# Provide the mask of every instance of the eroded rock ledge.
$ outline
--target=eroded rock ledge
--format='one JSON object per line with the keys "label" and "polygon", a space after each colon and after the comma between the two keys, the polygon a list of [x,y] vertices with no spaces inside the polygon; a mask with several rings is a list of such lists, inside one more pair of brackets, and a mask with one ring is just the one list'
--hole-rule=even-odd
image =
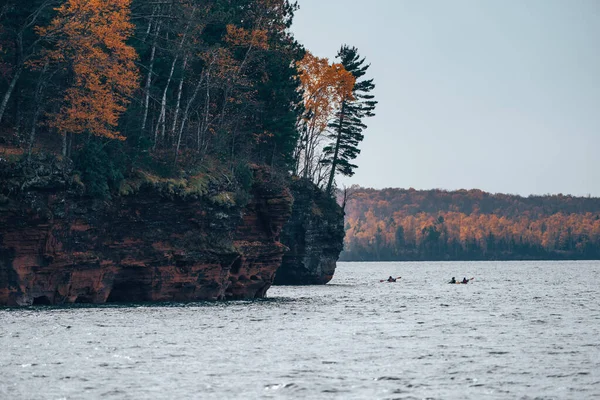
{"label": "eroded rock ledge", "polygon": [[29,164],[0,164],[0,305],[9,306],[39,304],[188,301],[262,298],[271,285],[286,248],[279,241],[280,232],[291,214],[292,197],[284,185],[276,185],[267,170],[256,168],[250,199],[245,205],[237,205],[228,189],[207,184],[198,177],[191,177],[187,182],[153,179],[142,173],[124,183],[122,195],[106,201],[82,197],[81,184],[66,163],[38,159]]}
{"label": "eroded rock ledge", "polygon": [[285,225],[280,239],[289,249],[283,257],[282,264],[276,275],[275,284],[280,285],[314,285],[325,284],[333,278],[338,258],[343,247],[344,231],[344,214],[342,208],[330,197],[324,193],[310,181],[302,179],[296,179],[292,182],[291,189],[294,200],[292,215],[289,222]]}

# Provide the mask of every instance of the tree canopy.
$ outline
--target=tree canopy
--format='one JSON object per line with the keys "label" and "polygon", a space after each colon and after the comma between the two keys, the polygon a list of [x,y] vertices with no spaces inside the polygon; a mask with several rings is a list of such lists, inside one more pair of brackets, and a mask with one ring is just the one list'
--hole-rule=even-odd
{"label": "tree canopy", "polygon": [[503,194],[492,194],[476,190],[444,191],[440,190],[420,191],[412,189],[387,189],[379,190],[354,187],[346,206],[346,228],[345,249],[341,259],[352,260],[417,260],[520,259],[595,259],[600,257],[600,199],[557,195],[523,197]]}
{"label": "tree canopy", "polygon": [[362,79],[371,65],[365,64],[365,58],[360,58],[357,48],[343,45],[337,55],[346,71],[350,72],[355,77],[355,83],[351,95],[342,99],[339,109],[329,126],[331,143],[324,148],[324,159],[320,162],[330,168],[326,191],[331,193],[336,173],[351,177],[358,166],[351,163],[360,153],[359,144],[364,138],[363,132],[367,127],[363,121],[365,118],[375,116],[374,111],[377,104],[371,92],[375,87],[372,79]]}
{"label": "tree canopy", "polygon": [[[299,174],[325,188],[332,173],[349,173],[355,167],[346,163],[357,154],[358,135],[349,141],[344,137],[337,156],[332,157],[330,150],[335,142],[332,125],[341,112],[357,119],[370,115],[374,104],[368,96],[373,81],[358,81],[367,69],[354,48],[342,47],[338,64],[315,57],[295,40],[290,30],[298,4],[290,0],[185,0],[149,2],[142,0],[35,0],[28,2],[9,0],[0,9],[0,134],[4,146],[12,146],[14,152],[54,151],[77,161],[82,153],[99,160],[119,158],[117,177],[127,170],[151,168],[166,174],[185,175],[191,171],[217,165],[227,173],[243,170],[251,164],[266,164],[289,174]],[[361,132],[364,126],[354,120],[342,123],[344,136],[351,129]],[[106,182],[93,186],[105,188],[111,180],[106,177]],[[88,175],[102,178],[108,172]]]}

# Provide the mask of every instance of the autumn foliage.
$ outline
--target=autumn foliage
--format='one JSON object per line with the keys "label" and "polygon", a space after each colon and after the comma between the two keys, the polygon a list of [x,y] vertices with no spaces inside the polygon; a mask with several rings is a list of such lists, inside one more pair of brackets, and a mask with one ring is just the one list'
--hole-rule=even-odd
{"label": "autumn foliage", "polygon": [[308,51],[304,58],[298,63],[299,75],[302,85],[305,108],[311,117],[305,115],[305,120],[310,122],[311,129],[318,131],[322,131],[326,129],[328,123],[334,112],[340,105],[344,99],[353,99],[352,90],[355,83],[355,78],[339,63],[330,64],[326,58],[320,58],[315,56]]}
{"label": "autumn foliage", "polygon": [[298,144],[296,157],[297,161],[296,173],[300,176],[311,179],[318,184],[325,177],[321,177],[319,168],[321,160],[321,152],[326,130],[340,107],[343,101],[354,99],[353,94],[353,89],[356,81],[353,75],[345,69],[341,63],[329,63],[328,59],[316,57],[308,51],[302,60],[297,63],[303,96],[304,110],[300,123],[302,134]]}
{"label": "autumn foliage", "polygon": [[227,42],[235,46],[250,47],[254,47],[262,49],[268,49],[268,38],[267,31],[261,28],[249,30],[230,24],[226,26],[227,34],[226,38]]}
{"label": "autumn foliage", "polygon": [[[293,0],[205,0],[157,1],[135,0],[7,0],[0,10],[0,143],[10,143],[29,159],[39,152],[54,152],[75,161],[78,172],[91,170],[83,179],[99,181],[87,185],[101,188],[104,195],[118,190],[118,178],[135,169],[148,169],[166,176],[188,176],[190,172],[219,166],[233,174],[246,175],[249,164],[266,164],[285,173],[292,173],[324,182],[333,168],[323,162],[323,153],[332,140],[326,133],[344,101],[352,100],[357,87],[355,75],[345,69],[343,62],[338,64],[312,56],[294,37],[290,29],[298,3]],[[97,163],[84,163],[92,159],[115,161],[107,170]]]}
{"label": "autumn foliage", "polygon": [[354,188],[346,207],[346,230],[345,249],[341,259],[350,260],[454,260],[477,259],[555,259],[570,258],[579,259],[600,258],[600,199],[565,196],[531,196],[526,198],[518,196],[498,194],[494,195],[477,190],[448,192],[439,190],[423,191],[395,189],[378,190]]}
{"label": "autumn foliage", "polygon": [[71,133],[89,133],[98,136],[116,139],[125,139],[116,129],[121,115],[125,110],[131,95],[138,85],[138,72],[134,62],[137,57],[135,50],[125,43],[133,32],[134,27],[129,20],[131,0],[69,0],[57,9],[57,15],[48,27],[39,28],[37,33],[54,41],[56,46],[44,54],[44,59],[60,66],[72,74],[72,84],[66,91],[63,104],[58,112],[53,113],[50,119],[50,125],[59,131]]}

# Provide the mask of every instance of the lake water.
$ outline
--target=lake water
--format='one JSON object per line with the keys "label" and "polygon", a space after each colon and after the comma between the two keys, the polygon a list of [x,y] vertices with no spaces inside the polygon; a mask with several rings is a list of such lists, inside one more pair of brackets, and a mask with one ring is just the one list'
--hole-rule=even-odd
{"label": "lake water", "polygon": [[[321,287],[273,287],[267,300],[248,302],[54,308],[0,309],[0,399],[255,399],[259,398],[354,399],[587,399],[600,398],[600,262],[453,262],[445,263],[340,263],[333,282]],[[475,278],[469,285],[447,285],[451,276]],[[390,275],[403,277],[398,283],[382,283],[378,280]]]}

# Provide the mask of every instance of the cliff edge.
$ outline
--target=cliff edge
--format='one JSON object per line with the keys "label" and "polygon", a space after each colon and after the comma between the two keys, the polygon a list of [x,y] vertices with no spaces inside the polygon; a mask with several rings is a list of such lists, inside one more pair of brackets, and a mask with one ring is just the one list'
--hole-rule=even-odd
{"label": "cliff edge", "polygon": [[291,185],[291,189],[294,200],[292,215],[288,223],[284,226],[281,236],[281,242],[290,249],[284,255],[281,266],[276,275],[274,283],[278,285],[314,285],[325,284],[330,281],[333,277],[339,255],[343,248],[344,230],[344,212],[334,199],[326,194],[310,181],[302,179],[294,179]]}
{"label": "cliff edge", "polygon": [[30,162],[11,164],[0,160],[0,305],[9,306],[40,304],[189,301],[262,298],[271,285],[286,248],[279,240],[281,231],[291,214],[292,197],[285,185],[275,183],[268,169],[255,167],[250,196],[240,205],[233,188],[198,175],[179,180],[158,178],[141,171],[136,172],[121,184],[120,194],[109,200],[101,200],[84,196],[83,185],[69,163],[41,155]]}

